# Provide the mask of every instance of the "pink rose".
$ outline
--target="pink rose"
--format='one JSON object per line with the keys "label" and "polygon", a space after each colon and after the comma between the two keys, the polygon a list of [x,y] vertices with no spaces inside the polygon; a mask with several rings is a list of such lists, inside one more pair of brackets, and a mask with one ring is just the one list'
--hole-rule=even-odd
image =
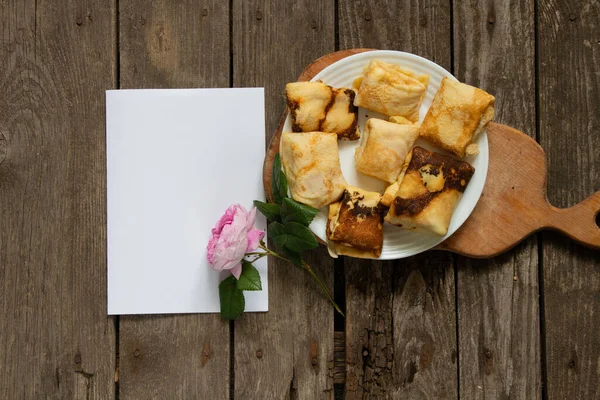
{"label": "pink rose", "polygon": [[241,262],[246,252],[255,250],[264,236],[265,232],[254,228],[256,213],[256,208],[253,207],[248,213],[241,205],[237,204],[229,207],[212,230],[212,236],[207,246],[207,259],[210,264],[212,269],[216,271],[229,270],[238,280],[242,270],[242,266]]}

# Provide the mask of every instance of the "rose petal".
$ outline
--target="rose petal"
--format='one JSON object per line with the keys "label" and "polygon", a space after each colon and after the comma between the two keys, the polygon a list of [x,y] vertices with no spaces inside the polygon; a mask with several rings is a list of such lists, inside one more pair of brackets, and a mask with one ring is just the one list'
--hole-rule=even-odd
{"label": "rose petal", "polygon": [[235,208],[232,220],[229,225],[233,227],[233,229],[236,233],[240,231],[245,231],[245,229],[247,218],[247,214],[245,210],[240,205],[235,205]]}
{"label": "rose petal", "polygon": [[217,242],[214,254],[213,265],[213,269],[220,270],[228,270],[232,268],[240,262],[244,255],[248,244],[245,229],[245,225],[241,224],[236,215],[232,224],[224,226]]}
{"label": "rose petal", "polygon": [[248,245],[247,246],[246,252],[255,250],[259,245],[260,241],[264,238],[265,232],[261,230],[255,229],[251,229],[247,234]]}
{"label": "rose petal", "polygon": [[246,226],[246,230],[249,231],[253,229],[254,227],[256,216],[256,207],[252,207],[250,211],[247,214]]}
{"label": "rose petal", "polygon": [[212,230],[213,235],[214,234],[220,234],[224,226],[229,224],[233,221],[237,205],[231,205],[226,211],[224,215],[222,216],[221,217],[215,226]]}
{"label": "rose petal", "polygon": [[218,241],[219,237],[218,235],[213,235],[209,241],[207,247],[207,259],[210,264],[213,264],[216,245]]}
{"label": "rose petal", "polygon": [[230,271],[235,278],[238,279],[239,279],[240,276],[242,271],[242,266],[241,262],[240,262],[232,268],[231,269]]}

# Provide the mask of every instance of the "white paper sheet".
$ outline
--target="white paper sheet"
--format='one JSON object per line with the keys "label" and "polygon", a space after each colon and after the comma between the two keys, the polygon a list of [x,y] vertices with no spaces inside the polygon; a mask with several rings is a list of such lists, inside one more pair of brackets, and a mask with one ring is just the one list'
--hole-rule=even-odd
{"label": "white paper sheet", "polygon": [[[219,312],[218,284],[226,275],[211,270],[206,259],[206,246],[211,236],[211,230],[229,205],[238,203],[249,210],[254,199],[263,199],[262,170],[264,155],[264,90],[260,88],[234,89],[132,90],[115,90],[106,92],[107,138],[107,180],[108,314],[138,314]],[[256,265],[261,275],[263,291],[246,293],[246,311],[268,311],[268,290],[266,260],[262,259]],[[257,227],[264,230],[266,222],[258,212]]]}

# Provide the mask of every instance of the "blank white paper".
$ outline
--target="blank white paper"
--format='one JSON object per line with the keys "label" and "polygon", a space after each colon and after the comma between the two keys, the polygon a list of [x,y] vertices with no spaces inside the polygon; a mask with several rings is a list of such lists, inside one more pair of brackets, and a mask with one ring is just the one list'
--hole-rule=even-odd
{"label": "blank white paper", "polygon": [[[210,270],[206,257],[206,247],[215,224],[229,206],[238,203],[250,210],[254,199],[264,199],[262,180],[262,166],[265,153],[264,102],[264,88],[226,89],[111,90],[106,92],[107,152],[107,206],[108,314],[205,313],[219,312],[218,283],[228,275]],[[261,275],[263,291],[245,293],[247,311],[268,311],[268,290],[266,257],[255,264]],[[257,228],[265,230],[267,222],[257,212]]]}

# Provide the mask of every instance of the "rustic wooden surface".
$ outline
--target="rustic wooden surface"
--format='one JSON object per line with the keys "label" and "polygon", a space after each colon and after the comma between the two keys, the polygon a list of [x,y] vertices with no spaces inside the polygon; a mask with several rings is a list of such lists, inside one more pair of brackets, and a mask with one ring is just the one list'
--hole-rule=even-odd
{"label": "rustic wooden surface", "polygon": [[[154,1],[151,8],[143,1],[119,1],[120,88],[229,87],[229,8],[227,3],[217,0],[172,0]],[[209,392],[212,399],[229,399],[230,345],[230,326],[217,315],[199,315],[138,316],[121,316],[119,326],[119,385],[120,399],[178,399],[205,398]]]}
{"label": "rustic wooden surface", "polygon": [[[547,152],[549,167],[548,196],[554,205],[566,207],[582,200],[600,188],[600,2],[587,0],[574,3],[563,1],[543,1],[538,4],[538,36],[539,60],[538,64],[539,140]],[[571,242],[562,240],[555,234],[542,234],[541,261],[543,273],[543,285],[545,341],[546,391],[548,398],[600,398],[600,252],[584,249]]]}
{"label": "rustic wooden surface", "polygon": [[[541,399],[542,378],[541,373],[537,239],[529,238],[511,252],[491,260],[472,260],[457,256],[457,293],[460,396],[466,399]],[[454,2],[454,72],[458,79],[489,91],[496,96],[496,121],[513,127],[535,137],[535,41],[533,0],[511,0],[500,2]],[[514,155],[527,149],[533,157],[522,157],[529,170],[544,179],[543,158],[534,156],[536,150],[531,146],[515,145]],[[533,184],[525,179],[519,184],[504,188],[531,197],[531,192],[524,192],[524,187],[534,187],[536,197],[543,206],[542,185]],[[507,164],[514,158],[507,157]]]}
{"label": "rustic wooden surface", "polygon": [[491,91],[497,98],[497,120],[537,138],[548,155],[548,198],[557,207],[569,207],[600,189],[600,67],[600,7],[596,1],[521,0],[480,2],[339,0],[291,2],[182,0],[147,3],[137,0],[62,2],[0,0],[0,301],[0,398],[265,398],[563,398],[592,399],[600,397],[600,252],[587,249],[558,234],[546,233],[526,240],[508,253],[492,260],[473,260],[434,251],[406,260],[386,262],[345,259],[334,264],[321,248],[308,256],[346,311],[347,319],[338,318],[316,287],[302,272],[280,263],[270,263],[270,312],[246,315],[231,326],[213,315],[106,317],[104,88],[266,86],[266,134],[271,136],[284,109],[283,87],[314,59],[338,49],[361,47],[407,50],[431,59],[454,72],[458,78]]}
{"label": "rustic wooden surface", "polygon": [[[448,254],[429,254],[395,262],[374,262],[345,258],[346,305],[347,309],[346,330],[347,379],[345,389],[347,399],[361,399],[366,395],[373,398],[457,398],[456,320],[453,257]],[[424,1],[399,2],[393,1],[343,1],[339,1],[339,41],[341,49],[358,47],[403,50],[429,58],[450,70],[451,52],[450,25],[451,15],[449,2]]]}
{"label": "rustic wooden surface", "polygon": [[[462,226],[449,238],[435,248],[448,251],[475,258],[490,258],[506,252],[524,239],[541,230],[553,230],[558,231],[581,244],[594,249],[600,249],[600,230],[597,225],[596,215],[600,209],[600,190],[578,203],[568,208],[557,208],[549,203],[546,194],[547,165],[545,152],[534,139],[511,127],[496,123],[490,123],[487,128],[490,156],[486,183],[480,199],[472,213]],[[514,162],[515,154],[519,156],[519,162]]]}
{"label": "rustic wooden surface", "polygon": [[[289,398],[324,399],[333,398],[334,328],[333,310],[314,281],[307,274],[284,262],[271,259],[269,263],[269,313],[245,314],[234,326],[234,397],[241,399],[274,399]],[[266,144],[278,124],[284,105],[283,93],[286,81],[294,81],[307,64],[321,55],[335,50],[334,1],[298,1],[282,3],[265,0],[234,0],[232,14],[233,86],[264,86],[266,91]],[[323,247],[309,253],[307,261],[313,266],[329,288],[333,291],[333,262]],[[289,43],[292,49],[283,43]]]}
{"label": "rustic wooden surface", "polygon": [[105,180],[104,89],[116,87],[114,5],[106,2],[91,2],[84,7],[75,2],[55,3],[31,1],[0,1],[0,328],[0,399],[68,398],[85,399],[95,398],[112,399],[115,395],[115,322],[106,313],[106,257]]}

